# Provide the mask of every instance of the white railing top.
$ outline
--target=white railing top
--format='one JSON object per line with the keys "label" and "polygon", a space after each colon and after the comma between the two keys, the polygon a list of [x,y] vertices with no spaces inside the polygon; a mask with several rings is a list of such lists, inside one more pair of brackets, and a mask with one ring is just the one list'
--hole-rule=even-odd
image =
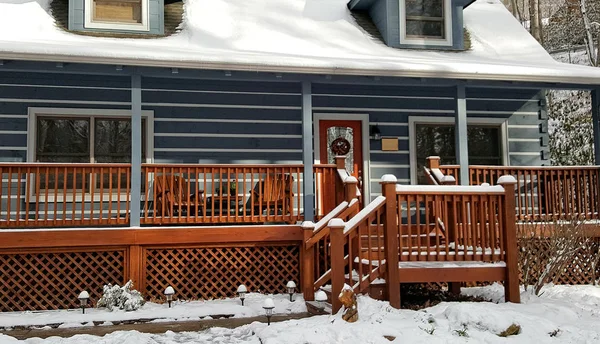
{"label": "white railing top", "polygon": [[503,194],[505,189],[500,185],[492,186],[487,185],[479,186],[457,186],[435,185],[396,185],[396,193],[431,193],[446,194],[450,193],[459,194],[473,194],[485,193],[487,194],[492,193]]}
{"label": "white railing top", "polygon": [[376,209],[382,205],[386,201],[386,197],[383,196],[379,196],[366,206],[347,222],[345,223],[344,234],[345,234],[351,230],[368,216]]}
{"label": "white railing top", "polygon": [[341,203],[326,215],[319,221],[315,224],[313,231],[313,232],[317,232],[321,229],[325,227],[329,222],[331,220],[337,216],[344,210],[348,207],[349,207],[349,203],[345,201]]}

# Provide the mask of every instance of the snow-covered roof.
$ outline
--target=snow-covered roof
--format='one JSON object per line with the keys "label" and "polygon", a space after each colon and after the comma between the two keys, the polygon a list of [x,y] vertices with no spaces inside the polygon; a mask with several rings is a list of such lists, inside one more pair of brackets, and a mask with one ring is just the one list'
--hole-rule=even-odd
{"label": "snow-covered roof", "polygon": [[461,52],[427,51],[390,48],[364,31],[355,21],[347,7],[347,0],[185,0],[185,11],[182,32],[169,37],[152,39],[124,39],[81,36],[63,31],[56,26],[49,9],[50,0],[19,1],[0,0],[0,59],[11,59],[207,69],[330,74],[421,77],[529,81],[587,84],[600,84],[600,69],[555,62],[506,9],[499,0],[478,0],[464,11],[464,23],[470,35],[471,49]]}

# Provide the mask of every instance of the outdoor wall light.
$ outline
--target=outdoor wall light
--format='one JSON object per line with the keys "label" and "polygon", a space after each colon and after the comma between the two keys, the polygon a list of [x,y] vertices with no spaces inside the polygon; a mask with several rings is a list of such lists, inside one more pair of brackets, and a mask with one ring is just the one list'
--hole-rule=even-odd
{"label": "outdoor wall light", "polygon": [[288,281],[286,285],[287,291],[290,297],[290,302],[293,302],[293,295],[295,291],[296,287],[296,286],[295,282],[290,280],[291,281]]}
{"label": "outdoor wall light", "polygon": [[174,291],[173,287],[169,286],[165,289],[164,294],[168,303],[169,308],[171,308],[172,301],[173,299]]}
{"label": "outdoor wall light", "polygon": [[265,309],[266,316],[267,318],[268,326],[270,326],[270,321],[273,314],[273,310],[275,306],[272,298],[268,298],[264,301],[263,306],[264,310]]}
{"label": "outdoor wall light", "polygon": [[375,125],[371,127],[370,132],[371,139],[378,140],[382,139],[381,138],[381,134],[380,129],[379,129],[377,124],[375,124]]}
{"label": "outdoor wall light", "polygon": [[245,285],[243,284],[242,284],[238,286],[237,292],[239,295],[241,301],[243,307],[244,305],[245,294],[247,293],[247,289]]}
{"label": "outdoor wall light", "polygon": [[315,301],[317,301],[320,308],[324,309],[324,305],[327,300],[327,296],[325,292],[322,290],[318,290],[315,294]]}
{"label": "outdoor wall light", "polygon": [[89,298],[89,294],[88,292],[84,290],[79,294],[78,299],[80,303],[80,307],[82,308],[82,314],[85,314],[85,309],[87,305]]}

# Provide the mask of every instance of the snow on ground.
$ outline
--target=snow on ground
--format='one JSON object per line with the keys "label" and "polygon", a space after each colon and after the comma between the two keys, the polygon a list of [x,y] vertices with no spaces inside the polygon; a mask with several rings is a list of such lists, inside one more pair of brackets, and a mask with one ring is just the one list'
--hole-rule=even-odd
{"label": "snow on ground", "polygon": [[368,35],[356,22],[347,8],[348,0],[211,0],[185,0],[185,14],[181,32],[170,37],[154,39],[122,39],[81,36],[63,31],[56,26],[49,10],[50,0],[0,0],[0,58],[9,59],[15,55],[32,54],[29,59],[42,58],[88,61],[92,58],[158,66],[225,69],[259,70],[296,71],[343,73],[347,68],[353,74],[368,74],[372,71],[384,72],[389,75],[442,77],[505,78],[528,77],[532,79],[547,80],[575,78],[594,83],[600,74],[596,69],[555,62],[510,13],[499,0],[478,0],[464,10],[464,22],[471,38],[471,49],[463,52],[428,51],[390,48]]}
{"label": "snow on ground", "polygon": [[[148,334],[131,331],[114,332],[101,338],[87,335],[80,335],[67,339],[52,337],[45,340],[30,339],[23,342],[30,344],[106,344],[129,343],[167,344],[196,343],[254,343],[258,344],[299,343],[391,343],[384,336],[395,337],[393,343],[600,343],[600,288],[595,286],[546,286],[539,298],[527,292],[522,293],[523,304],[507,304],[502,302],[503,288],[498,285],[478,288],[463,288],[463,294],[487,297],[496,302],[458,302],[444,303],[419,311],[392,309],[387,302],[378,301],[362,296],[358,298],[360,319],[357,323],[350,324],[343,321],[340,314],[275,323],[270,326],[257,322],[233,329],[214,328],[203,332]],[[521,334],[502,339],[498,334],[513,324],[521,325]],[[0,343],[18,343],[13,338],[0,335]]]}
{"label": "snow on ground", "polygon": [[[200,301],[176,301],[170,309],[167,304],[147,303],[136,311],[128,312],[116,310],[112,312],[102,309],[86,309],[86,314],[81,314],[81,309],[50,311],[28,312],[0,312],[0,328],[5,328],[19,326],[35,326],[39,327],[49,324],[61,324],[60,328],[88,326],[93,326],[93,322],[111,322],[144,319],[151,319],[155,322],[198,320],[202,318],[210,319],[210,316],[223,315],[233,315],[233,317],[250,317],[264,315],[262,304],[267,296],[262,294],[254,293],[248,293],[243,307],[239,299],[231,299]],[[296,294],[294,303],[289,301],[289,295],[272,295],[275,305],[274,314],[289,314],[306,312],[306,306],[301,294]]]}

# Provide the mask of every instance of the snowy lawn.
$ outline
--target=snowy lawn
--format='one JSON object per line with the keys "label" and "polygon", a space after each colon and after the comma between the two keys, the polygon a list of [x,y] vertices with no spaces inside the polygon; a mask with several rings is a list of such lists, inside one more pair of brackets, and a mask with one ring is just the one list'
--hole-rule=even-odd
{"label": "snowy lawn", "polygon": [[[153,322],[182,321],[209,319],[216,316],[251,317],[264,315],[263,302],[268,296],[256,293],[247,293],[243,307],[239,299],[230,299],[203,301],[175,301],[170,309],[167,304],[159,304],[148,302],[138,310],[129,312],[118,310],[111,312],[105,309],[86,309],[85,315],[81,313],[81,309],[31,312],[0,312],[0,328],[7,328],[21,326],[31,326],[40,327],[59,324],[61,328],[71,327],[92,326],[99,323],[110,325],[114,322],[119,322],[143,319],[145,322],[151,318]],[[271,296],[275,303],[274,314],[289,314],[306,312],[306,306],[301,294],[294,294],[295,301],[290,303],[288,294]]]}
{"label": "snowy lawn", "polygon": [[[522,294],[523,304],[511,304],[488,302],[447,302],[419,311],[393,309],[385,302],[376,301],[366,297],[358,297],[360,320],[353,324],[345,323],[339,315],[325,316],[275,323],[270,326],[257,322],[234,329],[215,328],[201,332],[177,333],[169,332],[158,335],[141,333],[134,331],[112,333],[101,338],[87,335],[80,335],[67,339],[52,337],[45,340],[29,339],[24,343],[57,344],[80,344],[153,343],[167,344],[178,343],[251,343],[259,344],[290,343],[391,343],[441,343],[600,343],[600,288],[593,286],[547,286],[539,298],[526,293]],[[502,300],[503,290],[498,284],[486,287],[462,289],[465,294],[485,297],[495,301]],[[520,334],[505,338],[497,335],[514,323],[521,327]],[[8,336],[0,337],[0,344],[18,342]]]}

